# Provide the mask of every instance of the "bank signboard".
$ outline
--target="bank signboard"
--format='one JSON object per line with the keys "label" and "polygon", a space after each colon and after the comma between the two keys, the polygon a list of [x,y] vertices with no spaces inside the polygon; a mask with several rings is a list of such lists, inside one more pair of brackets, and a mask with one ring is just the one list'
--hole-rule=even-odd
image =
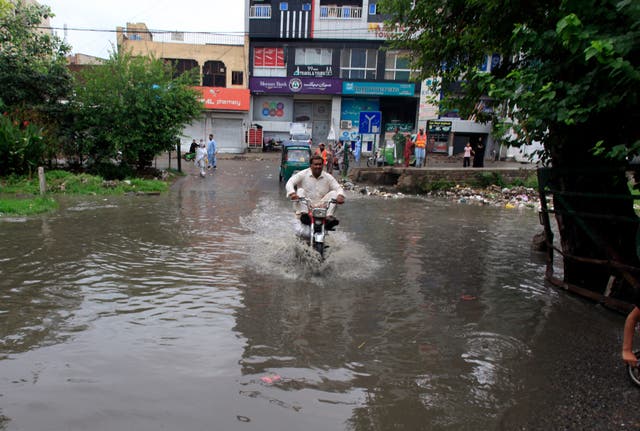
{"label": "bank signboard", "polygon": [[340,94],[342,87],[342,80],[331,78],[293,77],[251,77],[249,83],[250,91],[256,93],[275,93],[282,94],[286,93],[303,94]]}
{"label": "bank signboard", "polygon": [[398,83],[376,82],[361,82],[345,81],[342,85],[342,94],[347,95],[390,96],[414,96],[415,90],[415,83]]}

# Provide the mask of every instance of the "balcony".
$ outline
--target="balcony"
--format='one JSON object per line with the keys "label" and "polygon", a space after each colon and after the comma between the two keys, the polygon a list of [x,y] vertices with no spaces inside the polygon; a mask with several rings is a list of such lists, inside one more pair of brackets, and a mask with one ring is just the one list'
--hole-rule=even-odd
{"label": "balcony", "polygon": [[362,7],[344,6],[320,6],[320,19],[362,19]]}
{"label": "balcony", "polygon": [[250,7],[249,18],[254,19],[271,19],[271,5],[254,5]]}

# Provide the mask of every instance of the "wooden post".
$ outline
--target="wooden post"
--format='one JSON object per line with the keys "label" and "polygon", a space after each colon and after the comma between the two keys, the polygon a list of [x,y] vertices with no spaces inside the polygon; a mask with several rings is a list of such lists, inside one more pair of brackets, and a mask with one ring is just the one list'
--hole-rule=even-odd
{"label": "wooden post", "polygon": [[45,176],[44,169],[41,165],[38,169],[39,185],[40,195],[44,195],[46,192],[46,181]]}
{"label": "wooden post", "polygon": [[177,162],[177,170],[180,172],[182,172],[181,165],[181,155],[180,140],[178,139],[176,144]]}

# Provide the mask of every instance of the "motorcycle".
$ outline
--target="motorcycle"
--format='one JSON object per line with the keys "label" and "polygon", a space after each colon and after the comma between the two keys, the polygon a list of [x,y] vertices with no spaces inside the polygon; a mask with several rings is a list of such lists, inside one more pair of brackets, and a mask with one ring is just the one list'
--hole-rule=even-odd
{"label": "motorcycle", "polygon": [[302,233],[303,240],[308,241],[309,246],[319,253],[322,258],[324,258],[324,252],[326,247],[325,242],[325,238],[327,230],[333,230],[333,226],[328,228],[327,212],[331,204],[336,206],[337,202],[334,198],[327,202],[322,202],[317,205],[313,205],[309,199],[301,197],[297,200],[306,207],[306,212],[301,213]]}

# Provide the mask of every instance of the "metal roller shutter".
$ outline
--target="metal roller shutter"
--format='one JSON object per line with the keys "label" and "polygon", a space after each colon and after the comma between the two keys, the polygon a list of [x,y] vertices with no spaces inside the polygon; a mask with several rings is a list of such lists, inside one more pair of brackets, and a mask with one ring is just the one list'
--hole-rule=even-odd
{"label": "metal roller shutter", "polygon": [[223,153],[243,153],[245,145],[244,145],[242,133],[242,120],[238,119],[223,119],[215,118],[213,122],[213,130],[214,138],[218,147],[218,152]]}

